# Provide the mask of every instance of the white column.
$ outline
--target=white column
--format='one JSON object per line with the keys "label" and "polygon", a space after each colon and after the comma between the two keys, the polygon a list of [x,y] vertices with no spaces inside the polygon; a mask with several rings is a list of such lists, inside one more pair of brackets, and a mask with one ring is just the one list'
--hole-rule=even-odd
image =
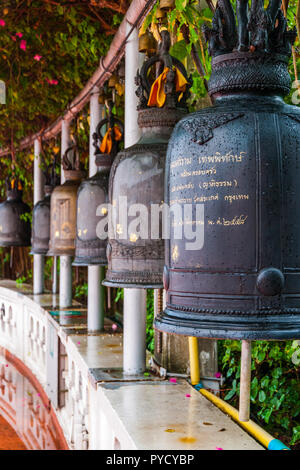
{"label": "white column", "polygon": [[[43,199],[44,195],[44,179],[43,174],[41,168],[41,159],[40,155],[41,151],[41,143],[39,139],[35,139],[34,144],[34,205],[38,202]],[[44,255],[37,254],[34,255],[33,272],[33,294],[42,294],[44,291]]]}
{"label": "white column", "polygon": [[[60,256],[60,282],[59,303],[60,308],[66,308],[72,305],[72,256]],[[70,121],[63,120],[62,124],[61,133],[61,156],[63,156],[66,150],[70,145]],[[64,173],[61,166],[61,184],[63,184],[65,180]]]}
{"label": "white column", "polygon": [[[105,289],[102,285],[105,271],[103,266],[88,266],[88,331],[93,332],[104,330],[104,313]],[[102,107],[99,103],[99,90],[96,86],[90,99],[90,135],[89,158],[89,177],[93,176],[97,171],[97,167],[95,163],[95,154],[94,156],[95,149],[93,145],[93,135],[99,122],[101,119],[102,111]]]}
{"label": "white column", "polygon": [[[123,320],[124,324],[123,339],[123,369],[125,374],[134,375],[141,373],[145,370],[146,364],[146,289],[124,288],[124,307]],[[138,114],[137,109],[137,97],[135,93],[136,87],[134,80],[138,69],[140,69],[143,62],[143,54],[139,54],[138,49],[138,32],[136,28],[132,32],[126,44],[125,51],[125,132],[124,139],[126,148],[134,144],[139,140],[141,133],[140,129],[137,123]],[[127,34],[131,28],[131,25],[127,24]]]}

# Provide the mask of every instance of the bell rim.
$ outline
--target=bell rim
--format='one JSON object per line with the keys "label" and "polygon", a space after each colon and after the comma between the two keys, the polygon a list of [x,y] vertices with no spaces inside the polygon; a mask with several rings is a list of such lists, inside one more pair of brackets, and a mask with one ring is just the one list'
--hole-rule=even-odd
{"label": "bell rim", "polygon": [[102,259],[104,258],[95,258],[94,261],[87,260],[89,259],[87,258],[79,257],[75,257],[74,261],[72,262],[72,266],[107,266],[108,262],[109,261]]}
{"label": "bell rim", "polygon": [[29,254],[32,255],[40,255],[49,256],[47,255],[48,251],[49,250],[44,251],[46,250],[40,251],[42,250],[34,250],[32,248]]}
{"label": "bell rim", "polygon": [[31,242],[26,243],[20,242],[19,243],[15,242],[2,242],[0,239],[0,247],[29,247],[31,246]]}
{"label": "bell rim", "polygon": [[74,257],[75,253],[75,249],[71,250],[55,250],[55,252],[52,248],[50,251],[49,249],[46,255],[47,256],[53,257],[58,256],[70,256]]}
{"label": "bell rim", "polygon": [[[245,313],[238,315],[229,315],[224,311],[223,315],[204,315],[199,314],[199,318],[193,318],[183,310],[176,310],[176,316],[174,315],[175,311],[167,307],[164,311],[159,313],[154,321],[154,327],[157,331],[184,336],[192,336],[201,338],[216,339],[249,340],[279,340],[300,339],[300,309],[292,309],[299,312],[283,312],[280,317],[275,314],[268,313],[267,317],[269,321],[266,321],[266,316],[262,316],[262,311],[257,311],[255,315]],[[295,313],[299,318],[298,325],[295,321]]]}
{"label": "bell rim", "polygon": [[130,288],[151,289],[159,289],[163,288],[163,283],[146,283],[142,284],[121,282],[115,281],[111,281],[108,279],[104,279],[104,281],[102,281],[102,285],[103,285],[107,287],[111,287]]}

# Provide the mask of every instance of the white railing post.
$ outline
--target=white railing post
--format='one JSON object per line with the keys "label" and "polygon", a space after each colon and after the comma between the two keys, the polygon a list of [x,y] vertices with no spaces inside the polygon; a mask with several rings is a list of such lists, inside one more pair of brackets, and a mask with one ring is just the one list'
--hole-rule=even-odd
{"label": "white railing post", "polygon": [[[72,306],[72,256],[65,255],[60,257],[60,282],[59,303],[60,308],[66,308]],[[62,158],[66,150],[70,145],[70,121],[63,120],[61,130],[61,156]],[[61,185],[65,182],[64,172],[61,166]]]}
{"label": "white railing post", "polygon": [[[102,285],[105,271],[103,266],[88,266],[88,331],[93,332],[104,330],[104,313],[105,289]],[[101,118],[102,111],[102,107],[99,103],[99,90],[96,86],[90,98],[90,136],[89,159],[89,177],[93,176],[97,171],[97,167],[95,163],[95,154],[94,156],[95,149],[93,145],[93,135]]]}
{"label": "white railing post", "polygon": [[[123,369],[125,374],[134,375],[141,373],[145,370],[146,364],[146,289],[124,288],[124,309],[123,354]],[[143,55],[138,53],[138,31],[134,28],[126,44],[125,53],[125,132],[124,139],[126,148],[132,146],[140,139],[141,131],[137,123],[138,114],[137,109],[137,97],[135,93],[136,88],[135,79],[138,67],[140,70],[143,60]],[[127,22],[127,35],[132,26]]]}
{"label": "white railing post", "polygon": [[[44,195],[44,179],[41,167],[41,159],[40,155],[41,151],[41,143],[39,139],[35,139],[34,142],[34,205],[38,202],[43,199]],[[44,291],[44,255],[38,254],[34,254],[33,273],[33,294],[42,294]]]}

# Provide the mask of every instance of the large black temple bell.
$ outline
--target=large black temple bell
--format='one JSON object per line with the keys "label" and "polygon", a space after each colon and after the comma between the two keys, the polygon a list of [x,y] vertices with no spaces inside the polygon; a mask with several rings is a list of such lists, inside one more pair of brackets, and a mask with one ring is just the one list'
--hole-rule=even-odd
{"label": "large black temple bell", "polygon": [[31,210],[28,205],[22,201],[22,186],[19,180],[16,178],[11,179],[7,178],[6,181],[7,199],[0,204],[0,246],[4,247],[25,246],[30,246],[31,242],[31,225],[29,217]]}
{"label": "large black temple bell", "polygon": [[[142,136],[136,144],[118,153],[111,169],[109,185],[109,198],[117,216],[112,221],[114,237],[109,237],[107,249],[108,268],[104,285],[113,287],[152,288],[162,288],[162,276],[164,261],[164,244],[160,235],[155,240],[150,237],[151,217],[151,205],[161,205],[164,201],[164,174],[167,145],[170,135],[174,126],[186,111],[185,103],[190,85],[185,69],[181,63],[169,55],[170,39],[168,31],[162,31],[162,41],[159,53],[146,61],[136,79],[138,87],[136,93],[140,100],[139,107],[138,123],[142,131]],[[149,99],[151,86],[149,80],[149,73],[152,66],[160,62],[160,73],[167,69],[165,88],[165,102],[159,107],[149,107],[147,103]],[[137,217],[130,214],[130,208],[136,207],[140,205],[145,208],[149,217],[147,221],[149,230],[144,237],[138,231],[144,227],[130,230],[131,222]],[[176,76],[175,67],[179,70],[186,83],[184,91],[175,91],[175,84]],[[124,204],[124,208],[121,207],[121,200]]]}
{"label": "large black temple bell", "polygon": [[[237,2],[238,31],[230,1],[226,0],[218,4],[211,29],[204,30],[212,58],[212,71],[209,83],[209,93],[214,103],[213,107],[201,110],[182,119],[175,128],[169,143],[166,167],[165,201],[171,205],[178,203],[183,211],[173,226],[178,228],[179,220],[184,220],[182,235],[171,231],[171,239],[166,242],[166,265],[164,269],[164,285],[167,292],[167,307],[155,320],[155,327],[161,331],[198,337],[261,340],[300,338],[300,195],[299,191],[300,171],[300,109],[286,104],[281,97],[290,92],[291,79],[287,70],[296,31],[289,31],[278,1],[272,0],[265,11],[260,1],[253,1],[248,15],[248,2]],[[184,210],[188,211],[189,204],[193,214],[184,218]],[[191,238],[191,225],[195,233]]]}
{"label": "large black temple bell", "polygon": [[[109,117],[100,121],[93,136],[94,141],[96,165],[98,170],[94,176],[82,182],[78,190],[77,197],[77,213],[76,230],[75,257],[73,265],[78,266],[100,265],[104,266],[107,265],[106,249],[107,239],[97,237],[97,226],[99,222],[107,213],[107,209],[105,206],[108,202],[108,192],[109,174],[114,158],[118,151],[119,144],[123,135],[123,123],[112,114],[112,102],[109,105]],[[101,150],[101,144],[106,137],[109,137],[108,147],[103,149],[104,153]],[[106,126],[107,127],[106,134],[102,133]],[[100,215],[97,211],[100,206]]]}

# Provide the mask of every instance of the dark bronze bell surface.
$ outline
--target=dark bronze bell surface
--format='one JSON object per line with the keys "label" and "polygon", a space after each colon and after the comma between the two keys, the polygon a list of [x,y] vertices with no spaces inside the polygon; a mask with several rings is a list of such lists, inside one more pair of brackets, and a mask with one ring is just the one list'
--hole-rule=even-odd
{"label": "dark bronze bell surface", "polygon": [[175,0],[160,0],[159,7],[162,10],[170,10],[174,8],[175,6]]}
{"label": "dark bronze bell surface", "polygon": [[82,182],[78,190],[77,197],[77,211],[76,232],[75,253],[74,266],[107,265],[106,246],[107,248],[107,239],[102,239],[97,236],[97,226],[99,222],[107,213],[107,208],[104,207],[100,208],[100,215],[97,214],[97,208],[108,203],[108,194],[109,174],[115,156],[118,151],[120,136],[119,141],[115,140],[113,132],[112,137],[112,147],[109,153],[101,153],[100,147],[104,137],[102,130],[104,127],[112,129],[117,125],[122,136],[124,132],[123,123],[112,114],[113,103],[109,103],[109,117],[101,120],[96,129],[96,131],[93,135],[95,151],[95,160],[97,168],[97,173],[92,177]]}
{"label": "dark bronze bell surface", "polygon": [[[175,124],[184,113],[184,110],[174,109],[170,110],[153,108],[139,111],[139,122],[144,132],[138,143],[118,153],[111,170],[109,188],[109,199],[111,204],[115,205],[118,213],[118,202],[120,197],[127,197],[128,208],[133,204],[143,204],[148,207],[152,204],[162,204],[164,200],[164,175],[165,159],[169,137]],[[114,287],[121,287],[158,288],[162,287],[162,275],[164,263],[164,240],[137,239],[137,233],[128,233],[127,239],[121,239],[123,228],[118,222],[113,228],[118,236],[114,239],[109,239],[107,247],[108,268],[104,285]],[[149,210],[148,228],[151,223]],[[155,122],[156,126],[151,128],[151,125]],[[128,225],[132,218],[128,217]]]}
{"label": "dark bronze bell surface", "polygon": [[[137,89],[136,93],[139,98],[138,111],[138,123],[142,133],[140,140],[134,145],[118,153],[111,170],[109,185],[109,199],[117,214],[124,211],[128,216],[126,227],[120,217],[112,220],[114,237],[110,236],[107,245],[108,268],[104,285],[115,287],[148,288],[161,288],[164,259],[164,243],[162,237],[162,225],[161,221],[156,224],[158,229],[156,237],[151,237],[151,206],[162,206],[164,202],[164,181],[165,159],[169,137],[175,124],[186,112],[186,101],[191,83],[181,62],[170,56],[169,51],[171,41],[168,31],[162,31],[162,40],[160,44],[158,54],[146,60],[136,78]],[[164,84],[165,100],[163,104],[153,100],[154,104],[149,104],[151,95],[151,86],[149,82],[149,69],[158,62],[161,72],[167,69],[166,80]],[[142,205],[145,215],[145,220],[139,224],[139,228],[131,228],[136,217],[130,213],[137,204]],[[181,91],[177,90],[175,84],[177,70],[186,78],[186,85]],[[119,211],[120,204],[126,199],[127,207]],[[147,219],[147,234],[143,233],[143,226]]]}
{"label": "dark bronze bell surface", "polygon": [[75,252],[76,224],[76,204],[78,188],[84,176],[84,172],[75,170],[65,171],[66,180],[64,184],[55,188],[51,196],[51,208],[50,231],[50,236],[48,256],[60,256],[65,255],[74,256]]}
{"label": "dark bronze bell surface", "polygon": [[[30,246],[31,242],[31,227],[30,220],[24,220],[24,217],[28,216],[31,211],[28,205],[22,201],[22,191],[15,188],[11,188],[11,182],[7,182],[7,199],[0,204],[0,246],[6,247],[11,246]],[[17,182],[15,181],[17,187]]]}
{"label": "dark bronze bell surface", "polygon": [[32,235],[31,246],[32,244],[31,254],[41,254],[46,255],[49,249],[50,227],[50,204],[51,192],[45,195],[44,199],[40,201],[35,205],[33,209],[32,224]]}
{"label": "dark bronze bell surface", "polygon": [[[240,51],[235,53],[227,41],[228,51],[221,53],[219,47],[224,47],[224,41],[219,43],[211,35],[212,75],[209,84],[210,93],[215,102],[213,107],[196,112],[181,120],[175,128],[169,143],[166,167],[165,202],[193,205],[193,220],[189,219],[184,224],[194,222],[199,229],[199,240],[203,234],[203,244],[196,249],[186,249],[190,239],[173,235],[166,243],[166,265],[164,269],[164,286],[167,292],[167,307],[155,318],[155,328],[161,331],[191,336],[256,340],[284,340],[300,337],[300,196],[299,191],[300,169],[298,158],[300,154],[300,108],[286,105],[280,96],[289,92],[290,82],[287,65],[294,33],[285,31],[282,45],[275,41],[277,29],[270,38],[269,47],[273,46],[273,53]],[[258,36],[243,37],[239,31],[238,39],[249,45]],[[196,204],[202,205],[205,211],[196,217]],[[282,21],[281,12],[273,8],[274,18]]]}
{"label": "dark bronze bell surface", "polygon": [[148,31],[147,31],[139,37],[139,52],[151,54],[155,54],[157,49],[157,42],[154,37],[152,33]]}
{"label": "dark bronze bell surface", "polygon": [[107,265],[106,250],[106,241],[99,239],[96,234],[96,227],[101,217],[96,215],[96,210],[100,204],[104,204],[108,202],[108,191],[109,169],[105,172],[98,172],[92,177],[82,182],[78,190],[77,199],[76,245],[75,252],[75,258],[72,264],[75,266],[102,265]]}

